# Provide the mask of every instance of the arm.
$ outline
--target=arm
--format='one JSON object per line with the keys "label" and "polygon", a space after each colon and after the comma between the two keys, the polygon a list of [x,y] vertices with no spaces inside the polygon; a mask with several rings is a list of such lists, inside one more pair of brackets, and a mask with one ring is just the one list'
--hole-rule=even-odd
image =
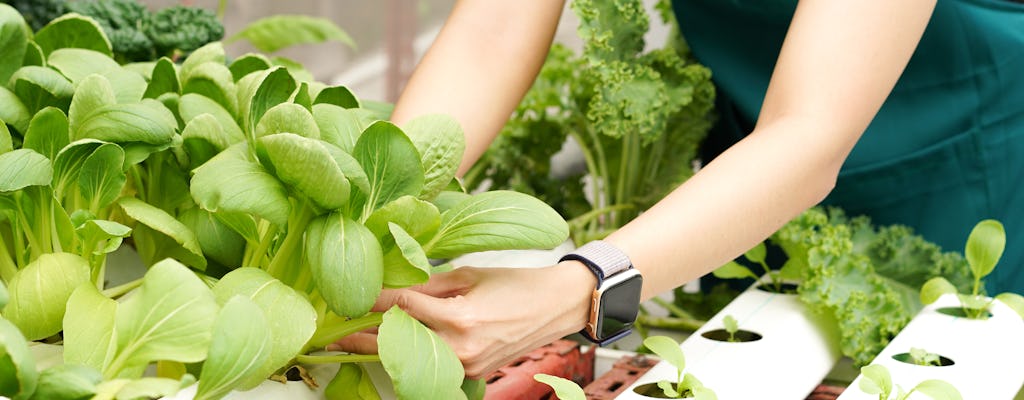
{"label": "arm", "polygon": [[[834,186],[841,165],[897,81],[924,31],[936,0],[838,2],[825,0],[807,0],[800,2],[785,41],[754,131],[645,213],[605,239],[625,251],[644,276],[643,300],[701,276],[728,261],[760,242],[800,212],[822,200]],[[450,273],[433,276],[428,284],[414,290],[386,291],[377,304],[383,309],[395,303],[434,329],[451,345],[465,365],[467,376],[479,378],[529,350],[579,330],[584,326],[595,279],[580,263],[569,260],[552,267],[536,269],[459,268]]]}
{"label": "arm", "polygon": [[625,251],[645,277],[644,300],[700,276],[742,254],[804,210],[820,202],[833,188],[841,165],[894,86],[914,50],[934,8],[935,0],[917,0],[900,2],[868,1],[854,2],[800,1],[777,63],[754,132],[718,157],[659,203],[606,239]]}
{"label": "arm", "polygon": [[545,59],[557,26],[564,5],[564,1],[524,1],[460,0],[456,4],[439,35],[415,70],[397,103],[391,120],[400,125],[417,116],[430,113],[449,114],[459,121],[467,136],[466,152],[458,171],[460,176],[479,158],[491,143],[532,84]]}

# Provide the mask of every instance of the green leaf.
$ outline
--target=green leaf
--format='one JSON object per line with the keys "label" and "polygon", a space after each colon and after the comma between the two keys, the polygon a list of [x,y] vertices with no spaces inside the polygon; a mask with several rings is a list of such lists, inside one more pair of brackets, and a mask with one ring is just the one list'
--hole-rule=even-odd
{"label": "green leaf", "polygon": [[859,386],[860,390],[868,394],[878,394],[883,399],[887,399],[892,390],[892,383],[890,374],[888,370],[885,366],[877,364],[872,364],[861,368],[861,378],[859,382]]}
{"label": "green leaf", "polygon": [[90,75],[82,80],[79,84],[71,103],[68,116],[72,137],[82,137],[81,132],[81,127],[84,121],[98,110],[104,107],[115,105],[117,102],[116,96],[109,80],[102,76],[98,75]]}
{"label": "green leaf", "polygon": [[143,99],[148,83],[142,75],[122,68],[116,68],[105,71],[101,75],[109,80],[113,88],[118,103],[127,104],[136,103]]}
{"label": "green leaf", "polygon": [[64,363],[69,364],[78,364],[87,366],[97,370],[102,370],[112,359],[116,350],[116,339],[114,335],[115,317],[119,306],[117,302],[102,295],[93,283],[84,283],[74,290],[67,302],[67,311],[63,320],[64,334]]}
{"label": "green leaf", "polygon": [[660,357],[674,366],[680,374],[685,370],[685,357],[678,343],[674,340],[666,336],[650,336],[643,340],[643,345],[649,349]]}
{"label": "green leaf", "polygon": [[368,126],[364,117],[365,111],[356,109],[345,109],[329,104],[315,104],[312,109],[312,113],[319,128],[321,139],[338,146],[346,152],[351,153],[364,129]]}
{"label": "green leaf", "polygon": [[348,34],[330,20],[325,18],[319,18],[300,15],[277,15],[269,17],[265,17],[251,23],[225,42],[231,43],[240,39],[245,39],[261,52],[272,53],[281,49],[301,44],[312,44],[333,41],[341,42],[353,48],[355,44]]}
{"label": "green leaf", "polygon": [[120,69],[120,65],[110,57],[102,53],[91,50],[76,48],[66,48],[54,50],[47,59],[48,65],[61,73],[76,85],[88,76],[94,74],[102,74],[110,70],[116,69]]}
{"label": "green leaf", "polygon": [[731,315],[726,315],[723,319],[724,328],[727,332],[734,333],[738,331],[738,321]]}
{"label": "green leaf", "polygon": [[945,381],[934,379],[930,379],[921,382],[917,385],[916,385],[912,391],[916,391],[922,393],[935,400],[961,400],[963,395],[951,384]]}
{"label": "green leaf", "polygon": [[[165,211],[133,197],[121,197],[117,202],[124,211],[126,215],[139,223],[155,231],[167,236],[185,251],[181,252],[173,252],[181,262],[203,270],[206,266],[206,261],[195,234],[186,226]],[[140,254],[147,250],[139,246]],[[136,231],[136,237],[140,230],[137,226]]]}
{"label": "green leaf", "polygon": [[662,391],[667,398],[678,398],[682,395],[674,388],[674,384],[670,381],[667,380],[657,381],[657,385]]}
{"label": "green leaf", "polygon": [[13,91],[21,100],[29,112],[36,112],[48,106],[52,106],[63,109],[67,108],[74,92],[74,88],[71,82],[55,70],[49,68],[34,66],[25,66],[15,72],[10,80]]}
{"label": "green leaf", "polygon": [[282,227],[286,226],[291,207],[286,189],[280,181],[265,171],[261,165],[250,158],[246,143],[239,143],[222,152],[195,170],[191,183],[190,189],[193,199],[203,208],[214,213],[222,211],[256,215]]}
{"label": "green leaf", "polygon": [[1014,293],[1002,293],[996,296],[995,295],[995,299],[1002,302],[1013,310],[1024,320],[1024,296]]}
{"label": "green leaf", "polygon": [[343,174],[355,188],[363,193],[368,193],[371,191],[368,177],[360,164],[354,157],[337,146],[326,142],[322,142]]}
{"label": "green leaf", "polygon": [[1006,244],[1005,230],[999,221],[990,219],[979,222],[972,230],[968,238],[965,250],[965,256],[976,279],[982,278],[988,275],[995,267],[1002,255]]}
{"label": "green leaf", "polygon": [[186,74],[183,68],[182,79],[182,94],[193,93],[202,95],[213,100],[221,105],[227,110],[232,111],[238,109],[236,89],[230,70],[221,62],[206,62],[190,70]]}
{"label": "green leaf", "polygon": [[255,53],[248,53],[237,58],[230,63],[229,70],[232,72],[233,78],[236,81],[249,74],[255,72],[270,69],[271,65],[270,60],[265,57],[264,55]]}
{"label": "green leaf", "polygon": [[305,250],[316,287],[331,310],[337,315],[352,318],[361,316],[370,311],[382,289],[383,281],[383,255],[379,243],[372,233],[364,226],[339,213],[332,213],[315,218],[306,229]]}
{"label": "green leaf", "polygon": [[267,377],[290,362],[300,352],[316,330],[317,316],[316,312],[305,297],[294,289],[280,282],[261,269],[253,268],[239,268],[227,274],[214,286],[213,290],[218,302],[223,304],[233,297],[239,295],[252,299],[266,317],[271,345],[269,355],[259,367],[241,381],[238,387],[243,390],[250,389],[265,381]]}
{"label": "green leaf", "polygon": [[189,122],[198,116],[204,114],[210,114],[217,120],[223,130],[228,142],[233,143],[237,143],[245,140],[245,136],[242,130],[230,112],[225,109],[221,105],[210,99],[200,95],[194,94],[186,94],[181,97],[179,105],[179,113],[183,121]]}
{"label": "green leaf", "polygon": [[111,253],[120,247],[123,238],[130,236],[131,232],[130,228],[119,223],[111,221],[93,219],[84,223],[76,230],[86,249],[92,249],[91,254],[99,255]]}
{"label": "green leaf", "polygon": [[484,400],[487,384],[485,379],[471,379],[465,378],[461,388],[468,400]]}
{"label": "green leaf", "polygon": [[4,307],[8,304],[10,297],[4,281],[0,279],[0,311],[2,311]]}
{"label": "green leaf", "polygon": [[298,88],[295,92],[290,100],[291,102],[301,106],[308,112],[311,112],[312,106],[313,103],[309,92],[310,88],[308,82],[301,82]]}
{"label": "green leaf", "polygon": [[695,400],[718,400],[717,395],[710,389],[706,387],[702,387],[698,388],[694,388],[692,391]]}
{"label": "green leaf", "polygon": [[[0,318],[0,395],[15,400],[27,400],[36,388],[38,377],[34,359],[27,345],[27,341],[18,328],[5,319]],[[0,4],[0,8],[6,7]]]}
{"label": "green leaf", "polygon": [[22,64],[22,66],[34,65],[35,66],[46,66],[45,55],[42,50],[40,46],[33,41],[30,40],[28,43]]}
{"label": "green leaf", "polygon": [[259,237],[257,225],[255,219],[250,215],[242,213],[219,212],[213,214],[219,221],[243,237],[246,241],[255,243],[259,241]]}
{"label": "green leaf", "polygon": [[[383,322],[380,326],[377,341],[382,364],[392,380],[396,394],[399,398],[420,399],[432,398],[455,399],[465,399],[465,394],[459,389],[465,373],[461,363],[453,351],[432,331],[395,306],[386,312],[383,317]],[[418,360],[410,364],[409,360]]]}
{"label": "green leaf", "polygon": [[310,200],[321,210],[336,210],[346,205],[350,195],[350,184],[327,148],[324,142],[289,133],[281,133],[259,138],[257,147],[259,156],[268,171],[282,181],[292,192]]}
{"label": "green leaf", "polygon": [[491,250],[553,248],[565,241],[568,236],[568,226],[559,214],[546,204],[531,196],[513,191],[493,191],[470,196],[442,214],[442,223],[436,236],[425,247],[430,258],[449,258],[466,253]]}
{"label": "green leaf", "polygon": [[166,57],[162,57],[156,63],[153,68],[151,77],[148,85],[146,91],[143,96],[145,98],[156,98],[165,93],[176,93],[181,94],[181,86],[174,63]]}
{"label": "green leaf", "polygon": [[750,269],[733,261],[729,261],[729,262],[714,270],[712,272],[715,277],[723,279],[736,279],[749,278],[758,279],[757,275],[753,273]]}
{"label": "green leaf", "polygon": [[411,140],[397,126],[385,121],[378,121],[367,128],[356,143],[353,154],[367,173],[371,190],[356,204],[361,204],[368,208],[364,214],[366,215],[387,203],[406,195],[417,195],[423,190],[424,176],[419,154]]}
{"label": "green leaf", "polygon": [[533,376],[534,380],[546,384],[552,388],[557,399],[564,400],[586,400],[586,396],[583,390],[579,385],[572,381],[561,377],[540,373]]}
{"label": "green leaf", "polygon": [[146,144],[161,146],[167,146],[171,145],[176,134],[177,121],[173,114],[160,102],[150,99],[146,99],[141,102],[132,104],[119,104],[104,106],[92,112],[82,121],[76,134],[76,139],[90,138],[118,143],[139,142]]}
{"label": "green leaf", "polygon": [[765,262],[766,254],[766,247],[763,242],[760,242],[752,248],[747,251],[744,256],[749,260],[756,263],[761,263]]}
{"label": "green leaf", "polygon": [[182,265],[172,260],[164,260],[152,266],[145,276],[142,285],[135,294],[128,297],[120,305],[116,318],[116,328],[117,352],[112,362],[103,369],[105,378],[124,377],[130,370],[157,360],[179,361],[185,363],[202,361],[206,357],[212,334],[212,327],[218,311],[218,306],[210,289],[192,272]]}
{"label": "green leaf", "polygon": [[3,311],[3,316],[20,329],[29,340],[40,340],[56,334],[62,330],[62,324],[65,314],[65,306],[72,293],[79,285],[90,281],[90,270],[88,262],[78,255],[67,253],[48,253],[42,255],[18,272],[9,283],[10,301]]}
{"label": "green leaf", "polygon": [[[182,148],[189,157],[190,164],[193,170],[235,143],[240,143],[233,138],[228,137],[216,118],[210,114],[201,114],[188,122],[181,134],[182,140]],[[245,138],[237,138],[243,140]]]}
{"label": "green leaf", "polygon": [[412,140],[420,154],[425,176],[425,182],[420,197],[429,200],[437,196],[454,179],[465,149],[465,137],[462,128],[454,118],[446,115],[426,115],[414,119],[408,122],[403,128]]}
{"label": "green leaf", "polygon": [[48,186],[53,178],[53,167],[49,160],[44,156],[32,150],[24,149],[19,149],[6,153],[0,154],[0,193],[11,192],[31,186]]}
{"label": "green leaf", "polygon": [[117,392],[116,398],[118,400],[159,399],[167,398],[174,395],[184,388],[195,383],[195,379],[192,375],[186,374],[180,379],[176,379],[153,377],[146,377],[132,380],[123,385]]}
{"label": "green leaf", "polygon": [[35,35],[34,40],[47,56],[57,49],[66,48],[79,48],[93,50],[112,57],[111,44],[96,21],[91,18],[82,16],[74,13],[70,13],[55,19],[38,31]]}
{"label": "green leaf", "polygon": [[430,203],[412,196],[404,196],[385,205],[370,215],[365,224],[378,238],[385,239],[391,232],[389,224],[393,223],[398,225],[418,242],[425,243],[436,233],[440,225],[441,217],[437,207]]}
{"label": "green leaf", "polygon": [[22,66],[22,61],[25,56],[28,40],[30,33],[26,31],[24,18],[14,8],[0,6],[0,54],[4,55],[0,60],[0,83],[6,83],[14,72]]}
{"label": "green leaf", "polygon": [[31,119],[35,110],[30,111],[17,95],[3,86],[0,86],[0,120],[12,126],[19,132],[23,133],[27,131]]}
{"label": "green leaf", "polygon": [[240,235],[215,217],[212,213],[197,207],[193,207],[181,212],[178,219],[194,233],[204,255],[220,264],[229,268],[235,268],[241,266],[245,249],[245,239]]}
{"label": "green leaf", "polygon": [[226,65],[226,53],[222,42],[215,41],[206,44],[192,52],[183,62],[181,68],[181,76],[184,77],[191,75],[195,69],[204,64],[210,63],[214,63],[222,65]]}
{"label": "green leaf", "polygon": [[361,365],[353,363],[341,363],[337,373],[328,384],[324,390],[324,395],[327,399],[334,400],[381,400],[380,396],[377,391],[369,374]]}
{"label": "green leaf", "polygon": [[77,184],[83,164],[94,151],[107,143],[102,141],[91,139],[83,139],[69,144],[59,151],[53,163],[53,168],[54,172],[52,177],[54,190],[58,198],[62,198],[70,187]]}
{"label": "green leaf", "polygon": [[81,365],[65,364],[48,368],[42,371],[39,376],[38,385],[30,400],[84,400],[91,399],[96,392],[96,387],[102,380],[101,374],[95,369]]}
{"label": "green leaf", "polygon": [[303,106],[293,103],[281,103],[269,109],[260,120],[256,126],[255,135],[256,138],[281,133],[289,133],[312,139],[320,139],[320,131],[311,113]]}
{"label": "green leaf", "polygon": [[24,137],[23,148],[34,150],[51,160],[55,160],[57,153],[70,143],[69,129],[69,124],[67,116],[59,109],[51,107],[46,107],[34,116],[27,132]]}
{"label": "green leaf", "polygon": [[13,150],[13,141],[9,130],[1,118],[0,121],[0,154],[9,152]]}
{"label": "green leaf", "polygon": [[334,86],[325,88],[318,93],[315,100],[312,102],[315,104],[329,104],[348,109],[359,108],[360,104],[358,100],[352,92],[347,88],[343,86]]}
{"label": "green leaf", "polygon": [[115,144],[109,143],[100,146],[83,162],[78,179],[81,194],[90,206],[90,210],[96,212],[107,207],[119,197],[126,181],[126,175],[122,170],[125,155],[121,147]]}
{"label": "green leaf", "polygon": [[390,233],[396,246],[384,256],[384,285],[391,288],[398,288],[411,286],[424,283],[429,279],[432,268],[421,245],[397,224],[389,223]]}
{"label": "green leaf", "polygon": [[957,294],[958,292],[955,286],[943,277],[934,277],[926,282],[920,289],[920,299],[922,304],[930,304],[934,302],[944,294]]}
{"label": "green leaf", "polygon": [[269,109],[288,100],[298,85],[295,80],[283,66],[272,69],[252,74],[247,76],[238,82],[238,90],[237,90],[240,120],[245,122],[248,132],[254,132],[258,122]]}
{"label": "green leaf", "polygon": [[[265,364],[271,352],[272,345],[268,321],[264,313],[249,297],[235,296],[226,302],[213,326],[213,336],[208,355],[203,365],[195,400],[200,400],[220,398],[252,377],[255,373],[262,373],[261,367]],[[265,379],[266,375],[258,377]]]}

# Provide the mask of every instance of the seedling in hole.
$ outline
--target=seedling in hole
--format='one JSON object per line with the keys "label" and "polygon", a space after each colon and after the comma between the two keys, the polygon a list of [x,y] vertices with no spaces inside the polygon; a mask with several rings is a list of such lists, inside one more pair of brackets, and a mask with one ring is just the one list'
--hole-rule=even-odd
{"label": "seedling in hole", "polygon": [[[744,258],[752,262],[759,264],[764,271],[764,274],[770,278],[771,284],[771,291],[778,293],[783,293],[787,292],[783,288],[783,282],[786,278],[799,276],[799,272],[792,268],[787,268],[788,264],[779,270],[772,270],[768,265],[766,261],[767,250],[765,245],[762,241],[749,250],[744,254]],[[760,277],[749,268],[733,261],[731,261],[713,271],[714,276],[723,279],[734,279],[751,278],[757,281]]]}
{"label": "seedling in hole", "polygon": [[677,368],[677,377],[675,381],[663,380],[656,383],[667,398],[693,398],[697,400],[717,400],[717,396],[711,389],[707,388],[692,374],[684,373],[685,367],[685,357],[678,343],[674,340],[666,336],[650,336],[643,341],[644,346]]}
{"label": "seedling in hole", "polygon": [[935,353],[931,353],[924,349],[918,348],[911,348],[909,352],[911,363],[922,366],[940,366],[941,364],[939,355]]}
{"label": "seedling in hole", "polygon": [[729,335],[728,342],[736,342],[738,341],[735,336],[739,329],[737,320],[730,315],[726,315],[723,319],[724,328]]}
{"label": "seedling in hole", "polygon": [[922,286],[920,296],[922,303],[931,304],[944,294],[952,293],[957,295],[961,303],[962,311],[967,318],[976,319],[986,319],[989,315],[989,310],[993,301],[998,300],[1005,304],[1015,311],[1024,319],[1024,296],[1009,292],[1000,294],[990,299],[981,293],[982,279],[993,271],[1005,248],[1006,240],[1004,227],[999,221],[988,219],[980,222],[973,228],[968,238],[965,249],[965,255],[974,279],[973,291],[969,294],[960,294],[955,287],[949,281],[942,277],[936,277],[929,280]]}
{"label": "seedling in hole", "polygon": [[858,386],[862,392],[869,394],[877,394],[879,400],[907,400],[913,392],[919,392],[935,400],[962,400],[962,396],[956,388],[947,382],[935,379],[926,380],[919,383],[910,390],[905,392],[899,385],[895,386],[895,397],[891,397],[893,393],[893,383],[888,369],[884,365],[872,364],[861,368],[861,379]]}

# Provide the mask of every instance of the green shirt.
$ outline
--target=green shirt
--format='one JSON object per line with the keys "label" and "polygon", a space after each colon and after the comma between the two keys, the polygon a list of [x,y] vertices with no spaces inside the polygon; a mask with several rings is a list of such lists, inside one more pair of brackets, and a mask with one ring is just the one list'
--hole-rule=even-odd
{"label": "green shirt", "polygon": [[[980,219],[995,218],[1005,225],[1008,245],[998,267],[987,279],[989,294],[1010,291],[1024,294],[1024,4],[1001,0],[939,0],[923,37],[896,86],[844,164],[836,186],[824,203],[841,206],[850,215],[869,215],[876,224],[905,224],[946,250],[962,251],[970,230]],[[719,96],[717,107],[721,121],[712,133],[711,145],[725,146],[748,134],[758,114],[782,41],[796,5],[796,0],[676,0],[674,6],[680,29],[696,57],[711,69]]]}

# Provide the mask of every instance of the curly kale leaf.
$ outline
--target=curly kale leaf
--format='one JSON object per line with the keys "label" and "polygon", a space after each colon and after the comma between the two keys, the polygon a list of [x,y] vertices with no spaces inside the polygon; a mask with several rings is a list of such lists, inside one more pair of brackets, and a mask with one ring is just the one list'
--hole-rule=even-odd
{"label": "curly kale leaf", "polygon": [[3,3],[10,5],[16,9],[21,13],[25,20],[31,27],[33,31],[37,31],[54,19],[62,15],[66,12],[66,0],[3,0]]}
{"label": "curly kale leaf", "polygon": [[784,226],[771,237],[772,242],[780,246],[788,256],[787,267],[800,271],[803,280],[799,287],[800,298],[809,308],[836,320],[841,333],[840,346],[843,354],[852,358],[857,365],[867,365],[921,308],[918,291],[924,282],[935,276],[944,276],[959,288],[969,287],[972,283],[967,265],[958,253],[947,252],[917,235],[908,227],[899,225],[875,227],[866,216],[849,218],[841,209],[816,207],[805,212]]}
{"label": "curly kale leaf", "polygon": [[200,8],[182,6],[181,5],[164,8],[155,13],[145,29],[147,35],[153,42],[158,55],[171,55],[176,51],[187,53],[193,51],[206,44],[223,38],[224,29],[216,14],[209,10]]}
{"label": "curly kale leaf", "polygon": [[598,64],[604,62],[625,60],[635,57],[643,51],[645,45],[644,36],[648,31],[650,23],[642,1],[632,0],[574,0],[571,6],[581,21],[577,31],[584,44],[584,56],[589,62]]}
{"label": "curly kale leaf", "polygon": [[149,10],[143,5],[134,0],[80,0],[66,3],[69,11],[93,18],[102,28],[104,32],[111,41],[112,49],[119,61],[134,61],[153,60],[155,56],[151,40],[142,32],[143,28],[148,22],[151,17]]}

